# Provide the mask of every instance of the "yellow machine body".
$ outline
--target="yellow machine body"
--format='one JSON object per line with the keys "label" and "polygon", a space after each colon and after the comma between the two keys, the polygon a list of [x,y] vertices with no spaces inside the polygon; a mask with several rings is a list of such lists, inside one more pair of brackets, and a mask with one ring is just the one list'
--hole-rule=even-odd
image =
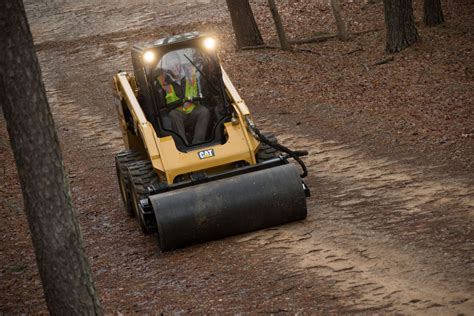
{"label": "yellow machine body", "polygon": [[[247,129],[247,124],[244,117],[250,115],[248,108],[227,76],[226,72],[222,68],[223,79],[227,95],[231,99],[231,103],[238,115],[233,121],[224,124],[227,140],[225,144],[219,144],[201,148],[187,152],[182,152],[178,150],[172,136],[158,137],[151,123],[147,121],[137,98],[137,87],[134,76],[125,72],[120,72],[114,76],[114,85],[121,130],[126,148],[138,151],[149,157],[154,169],[160,177],[164,177],[170,185],[178,175],[185,175],[191,172],[205,171],[211,174],[232,168],[231,164],[240,161],[244,161],[251,165],[256,163],[255,156],[260,144]],[[124,106],[128,107],[133,117],[134,126],[132,130],[128,129],[123,110]],[[197,153],[209,149],[214,150],[214,155],[202,160]]]}

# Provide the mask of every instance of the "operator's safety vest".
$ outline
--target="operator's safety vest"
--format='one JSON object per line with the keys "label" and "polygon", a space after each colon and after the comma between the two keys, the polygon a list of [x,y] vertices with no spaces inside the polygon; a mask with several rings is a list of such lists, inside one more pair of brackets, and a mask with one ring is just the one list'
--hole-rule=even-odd
{"label": "operator's safety vest", "polygon": [[[166,84],[164,75],[161,75],[158,80],[163,88],[166,92],[165,100],[166,99],[166,104],[170,104],[181,99],[176,95],[175,90],[172,84]],[[185,97],[186,99],[198,96],[198,86],[195,74],[193,74],[191,80],[186,79],[185,82],[186,86],[185,87]],[[195,104],[190,102],[186,102],[181,106],[177,107],[177,110],[181,111],[187,114],[191,113],[195,109]]]}

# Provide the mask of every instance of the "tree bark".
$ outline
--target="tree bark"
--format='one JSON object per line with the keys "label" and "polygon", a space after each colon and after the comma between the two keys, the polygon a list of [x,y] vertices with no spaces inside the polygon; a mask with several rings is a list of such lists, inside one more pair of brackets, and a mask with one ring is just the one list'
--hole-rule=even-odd
{"label": "tree bark", "polygon": [[420,41],[420,39],[415,25],[412,6],[412,0],[383,0],[384,4],[384,12],[387,31],[386,48],[387,52],[393,53],[398,52]]}
{"label": "tree bark", "polygon": [[440,24],[444,22],[444,17],[440,0],[425,0],[424,3],[424,21],[425,25],[430,26],[435,26]]}
{"label": "tree bark", "polygon": [[341,40],[345,41],[349,39],[349,37],[346,26],[343,20],[342,19],[340,11],[340,7],[339,0],[331,0],[331,7],[335,18],[338,31],[338,35]]}
{"label": "tree bark", "polygon": [[81,233],[72,204],[69,186],[65,174],[57,136],[47,100],[39,66],[23,4],[21,0],[0,1],[0,93],[0,98],[15,159],[24,199],[24,203],[39,272],[42,281],[46,302],[50,313],[54,315],[66,315],[103,314],[92,279],[89,264],[83,249]]}
{"label": "tree bark", "polygon": [[257,25],[250,5],[248,0],[227,0],[228,11],[229,10],[236,39],[238,49],[248,46],[257,46],[265,44],[263,40]]}
{"label": "tree bark", "polygon": [[282,50],[289,50],[289,46],[285,31],[284,30],[280,16],[278,10],[274,0],[268,0],[268,2],[270,9],[275,25],[279,39],[280,45]]}

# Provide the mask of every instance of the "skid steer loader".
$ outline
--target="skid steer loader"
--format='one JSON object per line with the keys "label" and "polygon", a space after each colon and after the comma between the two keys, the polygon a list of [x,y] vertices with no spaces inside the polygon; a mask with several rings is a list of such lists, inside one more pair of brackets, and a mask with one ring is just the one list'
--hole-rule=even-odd
{"label": "skid steer loader", "polygon": [[[114,77],[114,97],[125,147],[115,158],[118,181],[125,208],[130,216],[136,216],[144,233],[157,232],[160,249],[165,251],[306,218],[306,198],[311,193],[302,179],[307,175],[306,167],[300,157],[306,155],[306,151],[292,151],[278,143],[273,135],[262,134],[254,123],[247,107],[232,84],[219,62],[214,38],[194,32],[169,37],[134,46],[131,53],[134,75],[120,70]],[[301,165],[303,171],[300,175],[296,166],[288,161],[291,157]]]}

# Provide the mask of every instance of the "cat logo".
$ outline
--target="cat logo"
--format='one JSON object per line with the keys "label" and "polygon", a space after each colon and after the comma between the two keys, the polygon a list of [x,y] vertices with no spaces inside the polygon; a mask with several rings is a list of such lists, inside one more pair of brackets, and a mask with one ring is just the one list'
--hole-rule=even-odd
{"label": "cat logo", "polygon": [[201,160],[202,159],[213,157],[215,156],[214,151],[213,149],[207,149],[209,150],[205,150],[198,152],[198,155]]}

